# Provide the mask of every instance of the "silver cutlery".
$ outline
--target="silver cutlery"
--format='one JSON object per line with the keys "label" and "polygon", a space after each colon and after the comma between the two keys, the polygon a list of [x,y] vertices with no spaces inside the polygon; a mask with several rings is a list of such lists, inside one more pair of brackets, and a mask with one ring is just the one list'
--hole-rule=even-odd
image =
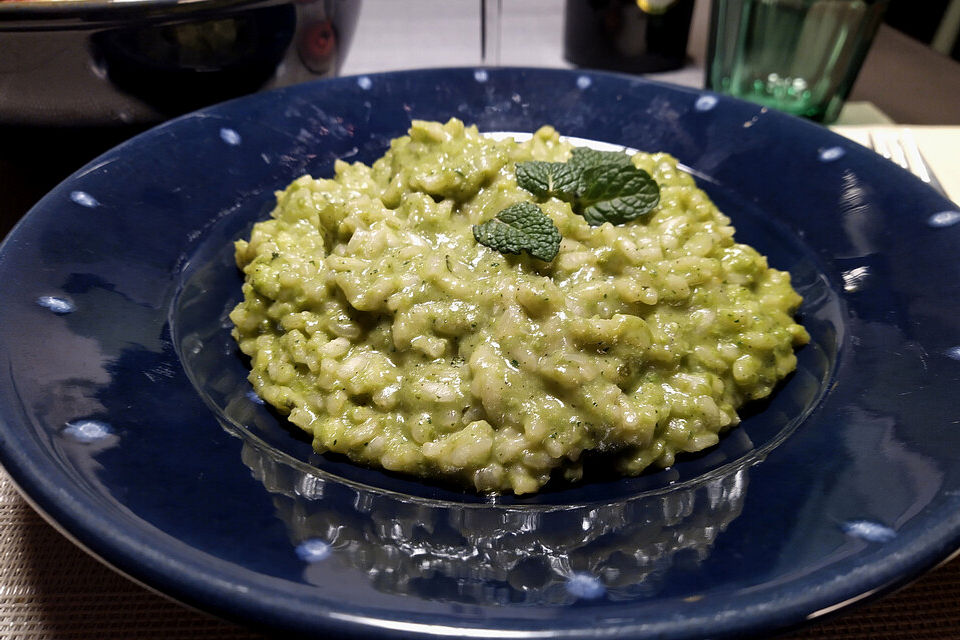
{"label": "silver cutlery", "polygon": [[921,152],[912,133],[908,128],[898,132],[887,131],[881,132],[870,132],[869,139],[871,148],[879,154],[913,173],[923,181],[945,196],[945,191],[926,161]]}

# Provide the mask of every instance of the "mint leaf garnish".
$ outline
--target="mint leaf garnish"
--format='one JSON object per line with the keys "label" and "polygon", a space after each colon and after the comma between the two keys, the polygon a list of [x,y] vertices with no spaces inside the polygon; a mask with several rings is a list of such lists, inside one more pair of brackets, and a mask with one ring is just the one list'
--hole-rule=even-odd
{"label": "mint leaf garnish", "polygon": [[[572,150],[568,163],[577,178],[577,196],[588,190],[590,185],[586,180],[584,175],[587,170],[596,167],[612,167],[632,166],[631,157],[622,152],[606,151],[601,151],[586,147],[577,147]],[[582,206],[576,212],[582,214]]]}
{"label": "mint leaf garnish", "polygon": [[570,159],[567,163],[576,171],[581,172],[586,169],[591,167],[605,165],[615,165],[619,166],[632,165],[631,159],[626,153],[617,151],[601,151],[586,147],[577,147],[572,150]]}
{"label": "mint leaf garnish", "polygon": [[570,159],[566,162],[521,162],[516,165],[517,184],[538,198],[555,197],[570,203],[574,212],[582,216],[594,227],[607,222],[622,224],[651,212],[659,204],[660,194],[659,185],[647,172],[634,166],[630,157],[624,153],[613,151],[600,151],[584,147],[577,147],[572,150]]}
{"label": "mint leaf garnish", "polygon": [[595,226],[608,222],[615,224],[623,224],[653,210],[659,202],[660,196],[659,186],[647,172],[629,164],[620,166],[612,165],[601,165],[590,167],[582,172],[581,181],[585,187],[579,198],[579,204],[583,208],[581,214],[590,224]]}
{"label": "mint leaf garnish", "polygon": [[562,162],[529,161],[517,163],[516,168],[516,179],[519,186],[540,198],[556,197],[565,200],[575,196],[578,185],[578,177],[569,164]]}
{"label": "mint leaf garnish", "polygon": [[503,209],[494,218],[473,227],[473,233],[476,241],[490,248],[505,254],[519,254],[524,250],[535,258],[549,262],[557,255],[562,236],[554,223],[537,205],[527,202],[521,202]]}

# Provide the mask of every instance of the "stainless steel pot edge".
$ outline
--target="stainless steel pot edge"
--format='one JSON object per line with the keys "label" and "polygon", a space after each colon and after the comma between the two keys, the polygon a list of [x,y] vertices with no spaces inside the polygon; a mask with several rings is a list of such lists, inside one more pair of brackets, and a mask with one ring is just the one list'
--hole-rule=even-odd
{"label": "stainless steel pot edge", "polygon": [[206,14],[221,14],[225,11],[255,7],[264,7],[290,3],[289,0],[14,0],[0,2],[0,32],[68,30],[113,26],[137,21],[166,20],[179,17],[192,18]]}

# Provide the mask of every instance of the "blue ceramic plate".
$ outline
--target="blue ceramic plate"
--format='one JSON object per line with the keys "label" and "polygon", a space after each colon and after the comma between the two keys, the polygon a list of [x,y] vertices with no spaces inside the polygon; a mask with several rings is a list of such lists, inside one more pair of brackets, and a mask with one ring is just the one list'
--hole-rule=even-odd
{"label": "blue ceramic plate", "polygon": [[[139,136],[91,163],[42,199],[0,248],[0,452],[4,466],[37,507],[82,545],[119,570],[187,604],[263,628],[308,633],[334,631],[378,638],[419,636],[701,638],[736,637],[789,627],[904,582],[939,562],[960,544],[960,261],[960,211],[906,172],[818,126],[737,101],[624,76],[533,69],[411,71],[338,79],[249,97],[186,116]],[[253,397],[226,318],[241,290],[230,244],[272,209],[273,192],[304,172],[329,177],[336,157],[371,162],[416,118],[446,119],[454,115],[487,131],[529,131],[550,122],[566,135],[674,154],[687,165],[747,241],[792,275],[805,300],[799,313],[813,340],[799,352],[799,370],[712,450],[640,477],[555,488],[531,498],[490,500],[320,456]]]}

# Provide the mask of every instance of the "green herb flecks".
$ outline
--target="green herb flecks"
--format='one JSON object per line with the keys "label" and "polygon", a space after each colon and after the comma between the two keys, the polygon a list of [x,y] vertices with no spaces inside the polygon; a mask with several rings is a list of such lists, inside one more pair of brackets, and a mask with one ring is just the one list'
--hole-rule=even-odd
{"label": "green herb flecks", "polygon": [[554,223],[537,205],[527,202],[522,202],[510,206],[499,212],[496,217],[473,227],[473,233],[477,242],[505,254],[519,254],[524,251],[535,258],[549,262],[557,255],[562,235]]}
{"label": "green herb flecks", "polygon": [[588,148],[580,147],[574,149],[568,162],[521,162],[516,165],[517,184],[538,198],[555,197],[570,203],[575,213],[582,215],[593,227],[607,222],[623,224],[649,213],[659,204],[660,194],[659,185],[647,172],[634,166],[629,156],[622,152],[600,151]]}

